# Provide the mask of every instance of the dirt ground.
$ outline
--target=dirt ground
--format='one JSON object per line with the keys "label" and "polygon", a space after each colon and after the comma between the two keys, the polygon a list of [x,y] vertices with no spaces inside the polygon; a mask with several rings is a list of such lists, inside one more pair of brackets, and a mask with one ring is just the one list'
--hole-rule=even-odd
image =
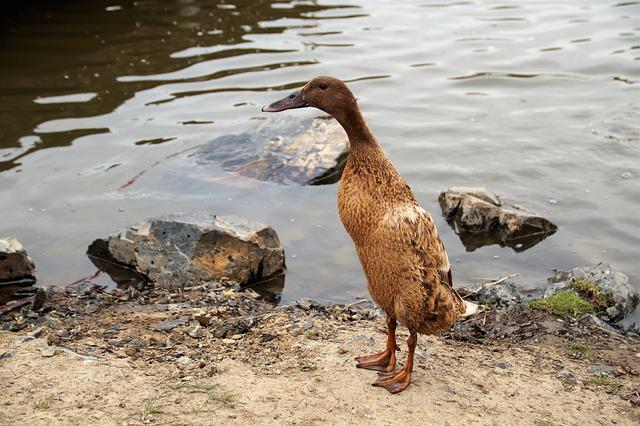
{"label": "dirt ground", "polygon": [[[535,322],[557,323],[560,327],[539,329],[532,338],[495,339],[477,344],[448,337],[420,336],[412,386],[397,396],[371,385],[377,373],[354,368],[354,356],[380,351],[384,342],[384,320],[366,305],[321,307],[308,303],[274,309],[243,294],[227,290],[215,293],[188,293],[153,300],[90,293],[54,296],[38,319],[24,323],[19,331],[0,332],[0,381],[3,385],[0,412],[3,424],[241,424],[307,425],[326,424],[379,425],[416,424],[528,424],[543,425],[640,424],[640,341],[593,328],[574,330],[557,318],[533,318]],[[407,339],[406,330],[400,329],[399,340]],[[407,352],[402,344],[401,361]]]}

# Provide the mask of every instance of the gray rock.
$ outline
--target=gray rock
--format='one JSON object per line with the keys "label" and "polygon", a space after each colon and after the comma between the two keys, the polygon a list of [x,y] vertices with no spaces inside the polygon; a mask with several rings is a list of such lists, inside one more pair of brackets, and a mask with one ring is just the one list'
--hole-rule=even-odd
{"label": "gray rock", "polygon": [[512,365],[509,362],[505,361],[501,361],[496,364],[497,367],[503,369],[511,369]]}
{"label": "gray rock", "polygon": [[440,194],[438,200],[444,216],[453,227],[468,251],[472,251],[484,245],[497,244],[510,247],[518,252],[528,249],[555,232],[557,227],[547,219],[525,210],[506,199],[489,192],[484,188],[453,187]]}
{"label": "gray rock", "polygon": [[188,321],[188,318],[179,318],[181,319],[169,320],[165,320],[155,324],[151,325],[151,329],[152,328],[159,331],[170,331],[179,326],[186,325]]}
{"label": "gray rock", "polygon": [[5,283],[23,280],[26,285],[32,284],[35,280],[34,276],[35,270],[35,265],[24,249],[21,243],[15,238],[8,237],[6,238],[0,238],[0,284]]}
{"label": "gray rock", "polygon": [[322,118],[315,118],[300,120],[293,117],[281,116],[267,119],[263,123],[244,133],[236,135],[223,135],[204,145],[191,155],[200,164],[218,164],[225,170],[250,178],[278,183],[317,184],[335,183],[340,179],[348,151],[348,140],[343,130],[335,121]]}
{"label": "gray rock", "polygon": [[624,318],[624,319],[617,323],[617,326],[623,330],[628,332],[631,331],[640,334],[640,305],[636,305],[635,309]]}
{"label": "gray rock", "polygon": [[603,365],[589,364],[587,367],[587,372],[591,374],[604,374],[616,376],[620,374],[616,366]]}
{"label": "gray rock", "polygon": [[483,285],[479,283],[471,287],[466,287],[459,290],[460,294],[474,301],[487,305],[507,306],[514,305],[520,302],[522,297],[515,283],[509,280],[507,280],[500,283]]}
{"label": "gray rock", "polygon": [[306,311],[319,308],[323,305],[314,300],[307,298],[301,298],[296,301],[296,305],[300,308]]}
{"label": "gray rock", "polygon": [[596,316],[592,314],[586,314],[580,318],[579,323],[583,325],[588,324],[594,325],[598,327],[615,333],[617,331],[613,327],[601,319]]}
{"label": "gray rock", "polygon": [[593,266],[575,268],[568,271],[557,271],[554,279],[555,283],[545,291],[545,296],[559,290],[570,286],[572,280],[579,279],[584,279],[596,283],[604,294],[611,292],[614,304],[606,312],[607,316],[614,322],[620,322],[629,329],[633,327],[637,330],[639,321],[633,319],[633,315],[639,315],[633,311],[637,309],[639,298],[638,294],[635,290],[629,283],[628,277],[614,268],[607,262],[601,262]]}
{"label": "gray rock", "polygon": [[[182,287],[187,283],[197,283],[224,280],[245,284],[266,279],[284,270],[284,250],[275,231],[269,226],[234,217],[221,217],[206,213],[176,214],[149,220],[129,229],[125,232],[112,235],[106,239],[97,239],[88,249],[88,257],[106,260],[134,270],[158,286],[168,288]],[[118,277],[107,271],[117,283]]]}

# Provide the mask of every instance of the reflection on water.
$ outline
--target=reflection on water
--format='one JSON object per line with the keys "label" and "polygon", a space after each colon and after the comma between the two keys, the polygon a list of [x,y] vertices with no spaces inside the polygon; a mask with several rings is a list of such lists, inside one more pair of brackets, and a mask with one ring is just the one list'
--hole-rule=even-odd
{"label": "reflection on water", "polygon": [[[454,266],[454,277],[460,285],[476,277],[521,273],[524,286],[542,286],[553,267],[564,268],[608,259],[638,282],[640,178],[640,2],[576,0],[514,4],[506,1],[388,1],[336,0],[304,1],[77,1],[29,2],[7,9],[0,19],[0,203],[3,207],[0,233],[19,236],[36,262],[41,283],[67,283],[92,272],[93,267],[83,254],[88,243],[121,227],[159,214],[207,209],[218,214],[236,214],[273,225],[287,249],[287,286],[282,299],[305,296],[328,300],[346,300],[365,293],[363,278],[351,243],[339,224],[335,204],[336,186],[287,187],[236,176],[218,168],[176,169],[161,160],[226,134],[241,134],[263,116],[258,108],[319,74],[332,74],[349,81],[375,134],[437,223]],[[439,216],[436,194],[449,186],[482,186],[511,198],[560,225],[556,235],[519,254],[495,245],[467,253],[461,241]],[[310,110],[290,112],[301,120],[318,114]],[[134,184],[116,190],[142,170]]]}

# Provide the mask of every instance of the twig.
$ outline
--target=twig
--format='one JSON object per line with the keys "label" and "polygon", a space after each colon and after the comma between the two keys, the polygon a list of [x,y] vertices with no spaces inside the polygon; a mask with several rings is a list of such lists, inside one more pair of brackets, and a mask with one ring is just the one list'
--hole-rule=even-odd
{"label": "twig", "polygon": [[176,156],[197,148],[199,146],[194,146],[174,153],[167,156],[163,159],[156,161],[139,172],[127,181],[116,190],[121,191],[134,183],[139,178],[152,168],[158,165],[162,162]]}
{"label": "twig", "polygon": [[0,315],[3,315],[14,310],[30,303],[35,300],[35,296],[29,296],[24,298],[12,301],[1,307],[0,308]]}
{"label": "twig", "polygon": [[362,303],[369,302],[368,299],[360,299],[360,300],[353,302],[347,305],[346,304],[346,308],[350,308],[357,305]]}
{"label": "twig", "polygon": [[467,298],[477,293],[483,289],[489,286],[496,285],[514,277],[519,276],[519,273],[515,273],[499,279],[498,279],[494,281],[482,284],[480,286],[478,289],[464,296],[463,299]]}
{"label": "twig", "polygon": [[67,288],[80,283],[84,281],[90,281],[100,275],[101,271],[98,269],[93,273],[89,275],[79,279],[73,282],[66,284],[61,287],[66,288]]}

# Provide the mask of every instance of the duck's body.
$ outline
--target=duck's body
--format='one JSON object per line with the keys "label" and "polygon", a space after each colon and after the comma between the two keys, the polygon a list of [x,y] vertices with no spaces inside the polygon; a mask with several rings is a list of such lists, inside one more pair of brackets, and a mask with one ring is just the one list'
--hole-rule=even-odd
{"label": "duck's body", "polygon": [[367,279],[369,293],[375,302],[388,314],[410,329],[425,334],[434,334],[448,329],[455,320],[465,312],[465,305],[451,286],[449,261],[433,221],[427,212],[418,205],[412,192],[377,143],[354,147],[347,161],[338,192],[338,207],[341,220],[353,241]]}
{"label": "duck's body", "polygon": [[[386,155],[367,126],[349,89],[339,80],[329,77],[317,77],[305,85],[302,90],[272,104],[262,111],[275,112],[287,109],[314,106],[332,115],[344,128],[350,140],[350,151],[342,177],[338,194],[338,208],[342,222],[353,241],[367,279],[368,289],[373,299],[386,313],[388,330],[386,349],[381,353],[358,358],[358,367],[381,371],[381,376],[374,384],[395,393],[402,391],[409,385],[418,333],[433,334],[444,331],[465,312],[465,303],[453,288],[449,261],[432,219],[418,204],[411,190]],[[407,342],[409,350],[406,365],[401,369],[394,372],[397,346],[395,338],[396,320],[406,326],[411,333]]]}

